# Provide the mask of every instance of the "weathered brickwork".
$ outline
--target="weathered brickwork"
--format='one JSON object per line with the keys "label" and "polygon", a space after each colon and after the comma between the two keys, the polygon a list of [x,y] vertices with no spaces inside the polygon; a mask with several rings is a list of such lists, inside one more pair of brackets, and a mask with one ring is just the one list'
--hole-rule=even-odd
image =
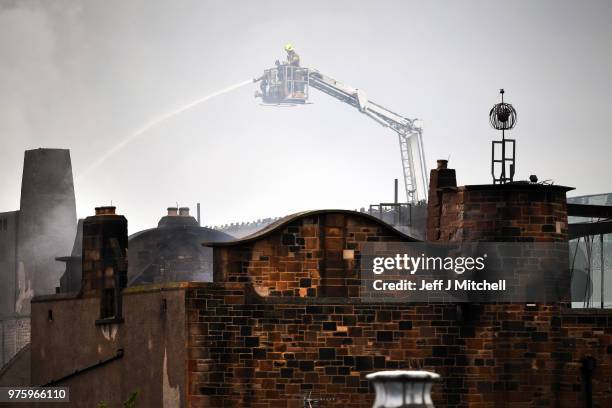
{"label": "weathered brickwork", "polygon": [[357,213],[335,211],[337,212],[314,212],[304,217],[299,217],[236,244],[226,243],[217,243],[214,254],[215,272],[215,282],[252,282],[257,292],[263,296],[309,297],[342,297],[355,298],[359,297],[359,258],[363,244],[367,242],[396,241],[415,241],[372,217]]}
{"label": "weathered brickwork", "polygon": [[[100,282],[106,271],[114,278],[114,273],[126,271],[113,248],[84,256],[84,290],[90,289],[92,296],[37,298],[33,303],[32,379],[38,385],[88,366],[122,349],[121,357],[107,367],[72,376],[64,382],[70,385],[72,394],[94,407],[102,398],[117,406],[134,389],[142,389],[141,402],[146,406],[176,405],[194,407],[302,408],[307,398],[317,401],[315,407],[370,408],[375,394],[365,375],[385,369],[421,368],[441,374],[441,381],[433,389],[436,407],[586,407],[591,397],[593,407],[612,407],[612,313],[608,310],[572,310],[565,301],[552,304],[522,304],[365,303],[359,298],[361,253],[366,243],[414,240],[367,214],[338,210],[310,211],[283,219],[256,234],[231,242],[214,243],[214,282],[188,282],[127,288],[113,304],[121,319],[97,320],[105,286],[86,284]],[[428,236],[431,241],[490,241],[567,242],[567,217],[565,209],[565,188],[549,186],[480,186],[456,187],[454,170],[442,168],[431,177]],[[102,242],[128,236],[123,227],[118,235],[114,229],[100,229]],[[76,353],[72,339],[79,339]],[[570,284],[559,278],[559,286]]]}
{"label": "weathered brickwork", "polygon": [[559,242],[567,241],[567,211],[565,201],[565,189],[557,186],[510,186],[493,190],[478,186],[463,186],[456,191],[448,190],[442,194],[442,211],[440,235],[441,240],[487,241],[500,242],[500,241],[537,242],[555,241]]}
{"label": "weathered brickwork", "polygon": [[376,370],[418,367],[442,374],[443,381],[434,388],[436,407],[466,406],[475,407],[575,407],[584,404],[584,375],[582,359],[593,356],[596,366],[593,375],[593,398],[600,407],[612,405],[612,315],[585,313],[568,310],[565,305],[540,305],[532,307],[522,305],[386,304],[360,304],[358,300],[318,302],[259,297],[248,284],[234,283],[194,284],[186,293],[188,341],[189,400],[192,407],[303,407],[303,396],[322,400],[318,406],[371,407],[373,394],[365,375]]}
{"label": "weathered brickwork", "polygon": [[456,186],[455,170],[446,168],[446,163],[439,163],[439,168],[432,170],[430,175],[431,181],[429,195],[427,241],[478,241],[501,242],[564,242],[568,240],[567,230],[568,226],[567,213],[566,192],[573,189],[564,186],[521,183],[498,185],[482,185]]}
{"label": "weathered brickwork", "polygon": [[[125,287],[127,283],[127,220],[121,215],[115,214],[115,207],[97,207],[95,216],[86,217],[83,226],[82,269],[83,273],[82,284],[82,294],[87,297],[104,296],[106,292],[114,291]],[[111,302],[114,295],[111,295]]]}
{"label": "weathered brickwork", "polygon": [[[274,226],[260,234],[232,243],[215,245],[215,283],[190,289],[186,294],[189,358],[189,396],[192,406],[233,407],[302,407],[305,395],[320,400],[319,406],[371,407],[373,392],[364,375],[377,370],[417,367],[441,373],[443,381],[434,388],[437,407],[572,407],[584,405],[588,391],[599,406],[612,405],[612,386],[609,380],[612,370],[612,314],[574,311],[565,303],[529,305],[519,304],[364,304],[359,299],[358,265],[361,245],[369,241],[401,241],[407,238],[387,233],[383,226],[371,225],[371,220],[356,214],[336,214],[332,211],[322,214],[308,214]],[[517,187],[483,186],[455,188],[453,171],[445,168],[441,179],[431,179],[443,187],[436,190],[438,200],[430,200],[434,223],[428,225],[439,241],[494,241],[563,242],[567,240],[567,216],[565,210],[565,188],[547,186]],[[352,260],[342,255],[344,250],[354,251]],[[325,275],[330,270],[337,274]]]}

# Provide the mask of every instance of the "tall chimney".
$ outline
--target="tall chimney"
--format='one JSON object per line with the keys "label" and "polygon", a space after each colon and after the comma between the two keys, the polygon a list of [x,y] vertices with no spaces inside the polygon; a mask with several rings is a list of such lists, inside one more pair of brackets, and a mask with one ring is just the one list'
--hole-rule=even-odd
{"label": "tall chimney", "polygon": [[427,212],[427,224],[426,237],[428,241],[437,241],[440,237],[440,228],[442,208],[442,194],[441,189],[446,188],[456,188],[457,186],[455,169],[448,169],[448,160],[438,160],[436,169],[431,169],[430,176]]}
{"label": "tall chimney", "polygon": [[17,225],[17,239],[20,244],[17,248],[16,260],[23,268],[23,287],[18,286],[17,294],[11,303],[17,313],[30,315],[30,296],[42,295],[54,293],[64,269],[64,265],[54,259],[70,253],[75,236],[77,223],[72,171],[69,150],[59,149],[35,149],[25,151],[24,158],[20,208]]}
{"label": "tall chimney", "polygon": [[201,226],[201,207],[199,201],[197,204],[197,220],[198,226]]}
{"label": "tall chimney", "polygon": [[106,207],[96,207],[94,216],[87,217],[83,223],[82,274],[82,283],[81,292],[83,297],[96,297],[100,298],[100,322],[112,321],[116,322],[122,320],[122,311],[121,292],[127,285],[127,249],[128,245],[127,222],[125,216],[115,214],[116,207],[110,206]]}

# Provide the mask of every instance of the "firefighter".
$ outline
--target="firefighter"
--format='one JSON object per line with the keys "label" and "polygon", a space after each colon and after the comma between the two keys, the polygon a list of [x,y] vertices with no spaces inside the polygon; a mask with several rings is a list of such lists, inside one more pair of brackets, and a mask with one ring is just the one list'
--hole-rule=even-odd
{"label": "firefighter", "polygon": [[288,43],[289,44],[286,44],[284,48],[287,53],[287,60],[288,64],[294,66],[299,67],[300,65],[300,59],[298,54],[296,53],[294,48],[292,44]]}
{"label": "firefighter", "polygon": [[303,81],[304,81],[303,75],[301,69],[299,69],[300,65],[300,59],[293,46],[291,43],[287,43],[284,48],[287,53],[287,63],[290,67],[287,73],[288,79],[293,80],[288,83],[288,87],[287,92],[291,98],[295,96],[296,92],[303,95],[304,89]]}

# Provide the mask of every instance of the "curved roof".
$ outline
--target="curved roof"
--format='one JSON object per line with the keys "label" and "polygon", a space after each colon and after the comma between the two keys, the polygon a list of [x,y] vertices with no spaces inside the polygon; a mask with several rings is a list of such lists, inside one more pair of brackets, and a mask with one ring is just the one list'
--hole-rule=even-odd
{"label": "curved roof", "polygon": [[128,240],[131,253],[130,261],[128,265],[128,285],[158,282],[186,281],[190,280],[205,281],[212,281],[212,249],[202,247],[200,242],[213,240],[220,241],[234,240],[233,236],[210,228],[198,226],[197,222],[193,217],[177,216],[168,216],[161,219],[158,227],[145,230],[131,235]]}
{"label": "curved roof", "polygon": [[200,239],[232,240],[234,237],[221,231],[205,227],[195,226],[176,226],[157,228],[153,228],[141,231],[130,236],[128,240],[130,244],[135,244],[137,241],[155,238],[160,241],[173,241],[185,237],[196,236]]}
{"label": "curved roof", "polygon": [[216,239],[221,241],[234,239],[232,235],[211,228],[199,226],[195,218],[190,216],[165,216],[159,220],[158,227],[146,229],[132,234],[128,237],[129,241],[141,239],[146,236],[155,235],[162,235],[166,234],[170,231],[182,231],[194,233],[202,235],[209,239]]}
{"label": "curved roof", "polygon": [[381,220],[369,214],[350,210],[338,209],[326,209],[324,210],[313,210],[295,213],[281,218],[272,223],[260,230],[250,235],[236,240],[223,242],[205,242],[201,245],[213,247],[230,246],[250,243],[259,239],[266,237],[279,230],[291,223],[301,218],[325,214],[337,213],[365,218],[381,226],[400,238],[407,241],[420,242],[421,240],[415,238],[407,235]]}

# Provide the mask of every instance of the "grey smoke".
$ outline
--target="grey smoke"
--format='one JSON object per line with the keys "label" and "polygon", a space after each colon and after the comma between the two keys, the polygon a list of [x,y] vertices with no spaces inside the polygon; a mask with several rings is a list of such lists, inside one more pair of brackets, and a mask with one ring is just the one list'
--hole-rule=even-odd
{"label": "grey smoke", "polygon": [[[410,1],[357,2],[351,1],[312,1],[308,3],[228,1],[5,1],[0,1],[0,179],[0,211],[18,208],[22,151],[28,148],[47,147],[71,148],[75,178],[104,151],[159,112],[165,112],[249,76],[255,76],[283,55],[282,44],[292,41],[306,64],[366,91],[373,100],[407,116],[423,118],[425,148],[429,164],[452,153],[451,167],[457,168],[460,183],[489,183],[490,139],[499,137],[488,125],[487,112],[498,99],[497,90],[503,86],[519,114],[518,127],[510,134],[517,139],[517,177],[524,178],[536,173],[540,179],[578,187],[575,195],[611,191],[610,174],[609,113],[612,109],[612,50],[610,46],[612,3],[605,1],[422,2]],[[300,210],[326,207],[357,208],[392,198],[393,179],[402,176],[396,137],[388,131],[325,95],[312,94],[313,105],[289,109],[262,108],[251,96],[255,86],[222,96],[159,127],[109,160],[82,183],[76,183],[78,217],[92,214],[94,206],[114,202],[129,219],[131,233],[154,225],[170,203],[193,206],[202,201],[204,224],[216,224],[281,215]]]}

